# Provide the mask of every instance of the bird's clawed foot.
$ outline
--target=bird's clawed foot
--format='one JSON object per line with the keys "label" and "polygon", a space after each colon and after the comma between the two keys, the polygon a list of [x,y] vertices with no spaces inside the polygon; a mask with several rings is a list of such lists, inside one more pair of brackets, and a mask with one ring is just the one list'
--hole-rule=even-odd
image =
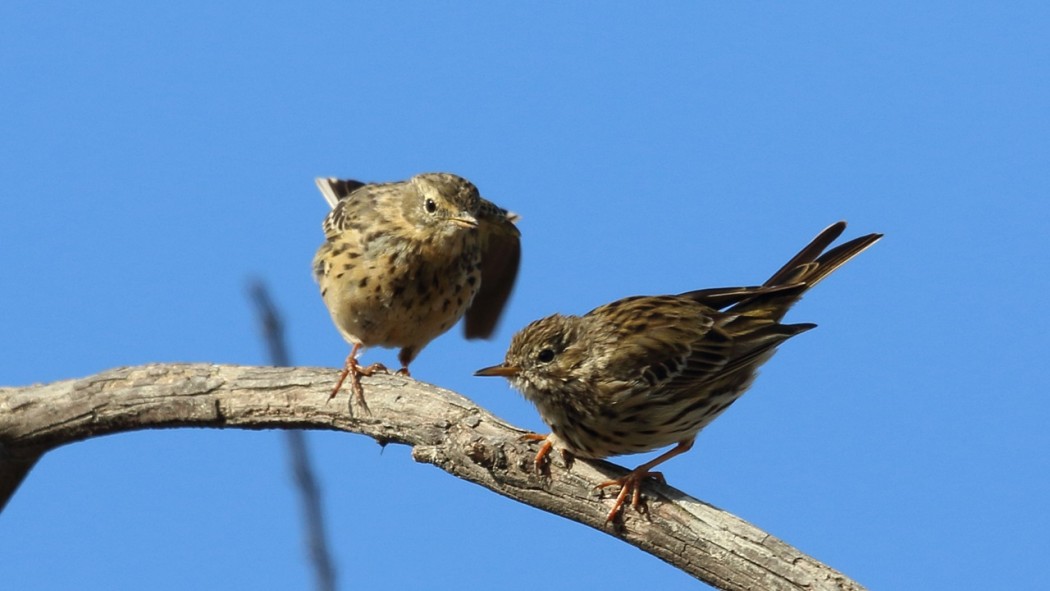
{"label": "bird's clawed foot", "polygon": [[336,384],[329,396],[328,401],[336,397],[347,378],[350,377],[352,394],[351,403],[351,409],[355,402],[364,410],[365,414],[371,414],[365,401],[363,387],[360,380],[362,376],[369,377],[378,372],[389,373],[388,369],[382,363],[374,363],[365,367],[358,363],[356,356],[361,346],[355,344],[345,362],[344,367]]}
{"label": "bird's clawed foot", "polygon": [[[549,436],[536,433],[528,433],[520,436],[520,441],[534,441],[542,443],[533,461],[536,473],[546,476],[550,476],[550,454],[553,449],[554,445]],[[562,450],[562,454],[563,460],[569,469],[576,459],[573,454],[567,450]]]}
{"label": "bird's clawed foot", "polygon": [[621,488],[612,508],[606,518],[607,523],[611,522],[620,514],[629,495],[631,499],[630,506],[640,513],[647,513],[648,510],[643,500],[640,489],[643,482],[650,479],[655,480],[662,484],[666,484],[665,478],[661,472],[655,472],[640,470],[634,470],[623,477],[598,484],[595,489],[603,489],[610,486],[620,486]]}
{"label": "bird's clawed foot", "polygon": [[547,435],[543,435],[536,433],[527,433],[520,437],[520,441],[530,441],[543,442],[533,462],[536,472],[542,475],[549,475],[549,460],[548,456],[553,448],[553,444]]}

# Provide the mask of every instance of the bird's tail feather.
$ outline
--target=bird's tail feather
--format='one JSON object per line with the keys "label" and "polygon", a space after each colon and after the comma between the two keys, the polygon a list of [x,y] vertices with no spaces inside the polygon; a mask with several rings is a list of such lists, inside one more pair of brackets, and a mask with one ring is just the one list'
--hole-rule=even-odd
{"label": "bird's tail feather", "polygon": [[849,241],[824,252],[845,230],[847,222],[841,221],[826,228],[775,273],[762,286],[766,288],[784,287],[779,290],[775,290],[739,301],[728,312],[780,321],[794,303],[798,301],[804,293],[847,262],[871,246],[881,238],[883,234],[873,233]]}

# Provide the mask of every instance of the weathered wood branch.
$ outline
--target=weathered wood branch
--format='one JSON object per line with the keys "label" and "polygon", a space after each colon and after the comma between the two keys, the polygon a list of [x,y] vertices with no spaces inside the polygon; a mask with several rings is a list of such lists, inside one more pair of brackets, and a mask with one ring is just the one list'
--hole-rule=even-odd
{"label": "weathered wood branch", "polygon": [[161,364],[115,369],[81,379],[32,386],[0,388],[0,508],[39,456],[54,448],[95,436],[151,428],[198,427],[259,429],[278,428],[332,429],[367,435],[381,442],[412,445],[414,458],[526,504],[577,521],[625,541],[718,588],[730,590],[863,590],[863,586],[738,518],[672,488],[655,484],[646,486],[648,514],[626,511],[623,522],[611,527],[604,522],[612,500],[593,491],[596,484],[626,473],[623,469],[606,462],[577,461],[569,468],[554,453],[550,476],[537,475],[532,464],[536,446],[520,440],[524,432],[500,420],[458,394],[400,376],[377,375],[364,381],[370,414],[348,412],[346,401],[326,403],[335,372],[329,369],[224,366],[205,364]]}

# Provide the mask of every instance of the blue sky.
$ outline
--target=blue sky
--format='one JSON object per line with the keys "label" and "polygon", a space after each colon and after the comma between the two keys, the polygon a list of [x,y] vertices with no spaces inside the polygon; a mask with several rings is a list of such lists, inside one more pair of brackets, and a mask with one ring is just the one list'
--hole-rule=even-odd
{"label": "blue sky", "polygon": [[[1043,3],[797,3],[785,4],[612,3],[533,8],[505,3],[168,3],[97,2],[81,4],[13,1],[0,6],[0,177],[5,197],[0,223],[2,385],[16,385],[84,376],[116,366],[168,361],[262,364],[266,357],[244,289],[250,277],[264,277],[284,314],[295,363],[337,367],[348,351],[325,312],[309,269],[327,207],[312,183],[316,175],[392,181],[425,171],[450,171],[472,179],[487,197],[521,214],[525,254],[518,287],[494,341],[468,344],[455,330],[433,342],[412,366],[415,377],[456,390],[519,426],[542,429],[536,412],[501,381],[470,377],[474,369],[499,362],[514,330],[552,312],[579,313],[619,297],[761,281],[823,227],[841,218],[851,222],[847,237],[880,230],[887,237],[812,292],[788,318],[821,326],[783,346],[750,392],[700,436],[694,450],[664,466],[670,484],[736,514],[873,588],[1012,588],[1042,580],[1050,493],[1050,383],[1044,371],[1050,206],[1050,9]],[[11,589],[308,588],[311,584],[282,439],[278,432],[175,430],[116,435],[57,449],[42,460],[0,518],[0,575]],[[341,588],[441,588],[464,582],[471,588],[686,588],[693,579],[606,535],[514,503],[411,460],[409,450],[342,433],[311,433]],[[390,351],[369,351],[364,359],[395,362]]]}

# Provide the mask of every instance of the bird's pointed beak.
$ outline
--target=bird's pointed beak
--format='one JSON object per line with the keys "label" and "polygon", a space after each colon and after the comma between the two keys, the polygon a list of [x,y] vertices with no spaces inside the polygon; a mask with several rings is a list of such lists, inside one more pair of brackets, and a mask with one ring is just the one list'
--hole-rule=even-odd
{"label": "bird's pointed beak", "polygon": [[463,212],[448,219],[449,221],[456,225],[467,229],[476,228],[478,224],[477,218],[467,212]]}
{"label": "bird's pointed beak", "polygon": [[520,368],[513,366],[509,366],[505,364],[501,364],[477,370],[474,374],[476,376],[492,376],[511,377],[516,376],[520,373]]}

